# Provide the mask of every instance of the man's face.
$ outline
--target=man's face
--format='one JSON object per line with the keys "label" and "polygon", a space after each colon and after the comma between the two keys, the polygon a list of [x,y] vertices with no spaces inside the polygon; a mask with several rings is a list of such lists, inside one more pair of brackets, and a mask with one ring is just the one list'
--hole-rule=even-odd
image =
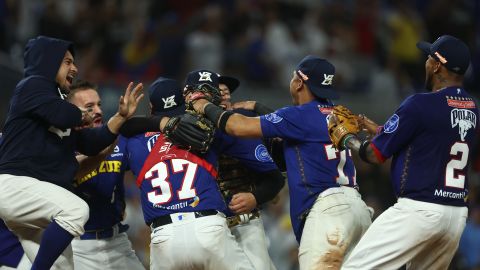
{"label": "man's face", "polygon": [[429,55],[425,63],[426,78],[425,81],[425,87],[428,91],[432,91],[433,87],[433,81],[434,71],[436,67],[439,63],[434,58]]}
{"label": "man's face", "polygon": [[231,94],[229,88],[224,84],[219,84],[219,87],[221,95],[222,100],[221,101],[220,106],[226,109],[230,109],[231,105]]}
{"label": "man's face", "polygon": [[67,50],[57,73],[55,81],[57,82],[61,90],[62,90],[68,94],[71,84],[72,86],[73,80],[76,76],[78,71],[77,68],[74,63],[74,59],[71,53]]}
{"label": "man's face", "polygon": [[90,115],[93,119],[93,123],[94,127],[100,127],[103,123],[103,113],[101,107],[101,100],[99,96],[97,91],[93,89],[88,89],[84,90],[80,90],[74,93],[74,95],[70,98],[70,102],[80,108],[88,111]]}

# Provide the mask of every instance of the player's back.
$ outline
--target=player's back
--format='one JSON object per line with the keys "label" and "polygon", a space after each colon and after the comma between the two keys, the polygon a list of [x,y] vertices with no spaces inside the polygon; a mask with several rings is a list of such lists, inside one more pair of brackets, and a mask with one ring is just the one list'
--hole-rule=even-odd
{"label": "player's back", "polygon": [[465,205],[465,198],[467,194],[467,168],[468,158],[474,142],[478,123],[478,110],[472,97],[463,88],[449,87],[433,93],[416,94],[405,100],[397,111],[389,120],[384,127],[384,133],[373,140],[374,145],[379,144],[388,145],[380,150],[385,156],[394,155],[392,163],[392,175],[397,196],[435,203],[460,206]]}

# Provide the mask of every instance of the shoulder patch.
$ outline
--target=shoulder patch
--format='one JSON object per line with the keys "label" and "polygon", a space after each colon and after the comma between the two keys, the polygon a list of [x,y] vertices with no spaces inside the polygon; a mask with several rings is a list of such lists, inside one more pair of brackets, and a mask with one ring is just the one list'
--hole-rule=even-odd
{"label": "shoulder patch", "polygon": [[265,119],[268,121],[272,122],[273,123],[278,123],[283,120],[283,118],[274,113],[270,113],[270,114],[265,115]]}
{"label": "shoulder patch", "polygon": [[399,123],[399,116],[396,114],[394,114],[388,119],[383,128],[384,132],[387,133],[391,133],[395,131],[398,127]]}
{"label": "shoulder patch", "polygon": [[261,162],[273,162],[273,160],[269,154],[267,150],[265,145],[261,144],[260,144],[256,147],[255,152],[255,158]]}

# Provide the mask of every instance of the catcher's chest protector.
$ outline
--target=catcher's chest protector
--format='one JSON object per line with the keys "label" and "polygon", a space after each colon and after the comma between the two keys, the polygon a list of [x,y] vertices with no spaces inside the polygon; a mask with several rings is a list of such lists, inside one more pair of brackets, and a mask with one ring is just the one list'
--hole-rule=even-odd
{"label": "catcher's chest protector", "polygon": [[226,199],[230,197],[234,194],[241,192],[252,192],[254,188],[253,182],[254,184],[255,175],[248,169],[244,166],[236,159],[223,155],[222,155],[219,160],[218,180],[220,189],[223,195]]}

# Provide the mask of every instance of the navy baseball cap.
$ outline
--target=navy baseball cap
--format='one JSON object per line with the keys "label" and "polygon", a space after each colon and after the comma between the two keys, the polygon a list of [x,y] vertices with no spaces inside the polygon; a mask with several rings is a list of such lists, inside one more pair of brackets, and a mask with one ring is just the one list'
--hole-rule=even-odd
{"label": "navy baseball cap", "polygon": [[333,80],[335,73],[335,67],[328,61],[324,59],[314,56],[310,55],[304,58],[297,66],[295,71],[305,84],[306,83],[309,89],[315,96],[319,98],[330,99],[339,99],[339,94],[332,88]]}
{"label": "navy baseball cap", "polygon": [[219,87],[219,76],[218,74],[211,71],[202,69],[203,70],[199,70],[193,71],[187,74],[186,80],[185,82],[185,86],[193,86],[206,83],[217,88]]}
{"label": "navy baseball cap", "polygon": [[449,70],[455,73],[462,75],[466,72],[470,62],[470,54],[469,49],[466,44],[462,41],[452,36],[448,35],[443,35],[436,40],[433,44],[423,41],[417,43],[417,47],[441,63]]}
{"label": "navy baseball cap", "polygon": [[220,75],[219,78],[219,83],[224,84],[229,88],[230,92],[231,93],[232,93],[237,89],[240,84],[240,81],[237,79],[233,77]]}
{"label": "navy baseball cap", "polygon": [[149,98],[152,105],[152,114],[160,116],[166,116],[170,117],[182,114],[185,112],[185,104],[182,90],[179,85],[178,81],[168,78],[160,77],[150,85],[149,92]]}

